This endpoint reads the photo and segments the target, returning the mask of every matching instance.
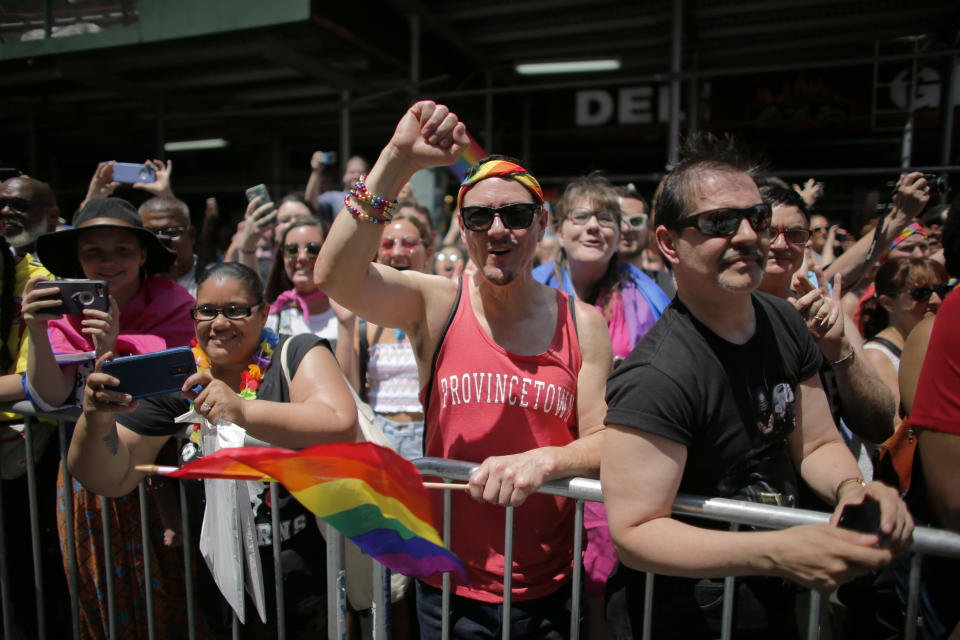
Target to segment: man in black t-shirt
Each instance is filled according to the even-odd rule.
[[[764,576],[739,579],[734,615],[737,637],[796,637],[790,587],[783,578],[824,591],[886,562],[910,544],[913,522],[895,491],[878,483],[864,484],[858,466],[836,431],[817,372],[823,360],[801,317],[789,303],[755,291],[762,278],[770,244],[770,214],[750,174],[750,167],[731,151],[731,142],[706,136],[688,140],[685,159],[666,178],[655,203],[656,235],[661,250],[675,271],[677,296],[658,322],[608,380],[608,410],[601,471],[609,522],[621,563],[610,582],[611,604],[623,603],[630,619],[614,619],[613,626],[621,638],[641,634],[643,570],[663,574],[654,591],[654,637],[715,637],[719,632],[722,584],[704,579],[726,576]],[[882,535],[862,534],[828,525],[812,525],[771,532],[726,532],[671,518],[671,506],[678,491],[784,505],[795,504],[798,475],[825,500],[839,505],[872,498],[880,502]]]

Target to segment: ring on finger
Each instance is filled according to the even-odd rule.
[[[204,401],[201,405],[201,411],[205,412],[209,412],[212,408],[212,407],[209,403],[205,402]]]

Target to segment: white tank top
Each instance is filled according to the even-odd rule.
[[[368,348],[367,380],[369,384],[368,397],[369,403],[375,412],[383,414],[402,413],[422,413],[423,409],[419,399],[419,377],[417,364],[412,346],[408,340],[395,344],[376,343]]]

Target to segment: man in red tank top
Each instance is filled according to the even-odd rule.
[[[535,493],[544,482],[569,476],[597,475],[605,409],[604,384],[613,360],[606,324],[596,309],[579,302],[571,306],[566,296],[531,279],[535,248],[548,227],[542,192],[535,178],[514,160],[487,157],[472,168],[458,196],[458,221],[476,271],[460,283],[441,277],[371,263],[383,226],[372,222],[389,218],[389,207],[374,196],[392,200],[417,169],[452,164],[469,142],[465,127],[446,106],[424,100],[408,110],[368,176],[347,200],[348,215],[338,215],[316,263],[315,280],[328,295],[369,321],[408,332],[417,357],[426,415],[425,455],[479,462],[469,481],[469,495],[454,496],[452,548],[466,564],[471,584],[454,583],[450,631],[457,638],[484,632],[498,634],[502,626],[504,505],[518,507],[515,514],[511,620],[512,638],[561,638],[569,633],[569,612],[565,612],[572,561],[573,511],[569,501]],[[439,576],[418,586],[418,612],[423,637],[439,637],[440,622]],[[443,507],[439,493],[434,504]]]

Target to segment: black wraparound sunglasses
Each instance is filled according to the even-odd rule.
[[[927,302],[935,292],[942,300],[949,294],[953,287],[949,285],[939,285],[932,287],[917,287],[904,290],[910,297],[919,302]]]
[[[770,224],[772,213],[771,207],[763,202],[755,205],[740,208],[730,207],[719,208],[696,213],[683,219],[676,224],[678,230],[688,227],[696,227],[702,233],[709,236],[722,237],[733,236],[740,226],[740,221],[746,218],[754,230],[759,233],[767,230]]]
[[[462,207],[461,214],[464,226],[471,231],[480,232],[489,230],[493,223],[495,216],[499,216],[504,227],[510,229],[524,229],[530,227],[535,215],[542,209],[541,205],[534,203],[513,203],[498,207],[474,206]]]

